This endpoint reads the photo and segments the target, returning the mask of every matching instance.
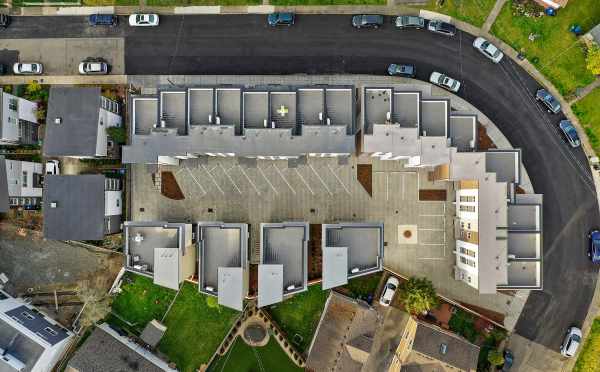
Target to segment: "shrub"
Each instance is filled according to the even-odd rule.
[[[432,283],[428,279],[424,278],[411,277],[408,281],[401,285],[400,295],[406,311],[412,314],[417,314],[424,313],[439,306],[439,301]]]
[[[118,144],[125,144],[127,141],[127,134],[124,128],[122,127],[108,127],[110,128],[106,128],[107,135],[112,139]]]
[[[477,338],[477,332],[474,326],[474,319],[472,315],[463,310],[459,309],[452,316],[449,322],[449,326],[451,330],[459,334],[464,337],[471,342],[474,342]]]
[[[586,60],[586,64],[587,68],[592,74],[596,75],[600,75],[600,49],[597,45],[593,45],[587,50]]]
[[[488,353],[487,359],[489,363],[493,366],[499,366],[503,364],[504,362],[504,358],[501,352],[497,350],[490,350]]]
[[[206,296],[206,303],[209,308],[214,308],[219,309],[220,307],[219,303],[218,305],[218,301],[217,297],[211,296]]]

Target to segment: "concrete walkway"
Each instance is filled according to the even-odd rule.
[[[586,96],[590,93],[595,89],[599,87],[600,87],[600,77],[597,77],[596,80],[577,92],[576,93],[576,97],[570,101],[569,100],[569,104],[572,104],[580,100]]]
[[[497,0],[493,8],[490,13],[486,19],[485,23],[483,24],[482,29],[485,32],[489,32],[492,26],[503,7],[508,0]]]

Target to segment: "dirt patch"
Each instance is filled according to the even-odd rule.
[[[179,186],[173,173],[168,171],[162,171],[161,174],[161,194],[166,197],[170,199],[177,200],[181,200],[186,199],[180,187]]]
[[[419,190],[419,200],[422,201],[446,201],[447,199],[447,194],[446,190]]]
[[[321,224],[310,224],[310,237],[308,245],[308,280],[318,279],[322,277],[322,228]]]
[[[372,196],[372,164],[357,164],[357,178],[359,182],[370,196]]]
[[[256,264],[250,264],[249,267],[249,297],[253,297],[257,295],[258,287],[258,265]]]
[[[486,128],[483,126],[478,124],[477,127],[478,142],[478,146],[479,150],[484,151],[489,149],[493,149],[497,148],[497,147],[488,135],[487,132]]]
[[[522,188],[520,186],[516,186],[516,193],[519,194],[526,194],[526,191]]]

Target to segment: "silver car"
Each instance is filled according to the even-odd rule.
[[[499,63],[502,59],[504,55],[498,48],[485,39],[481,37],[477,37],[473,43],[473,47],[489,59],[495,63]]]
[[[78,70],[80,74],[85,75],[103,75],[108,74],[108,63],[101,61],[84,61],[79,64]]]
[[[404,15],[396,17],[394,21],[395,27],[400,28],[413,28],[420,29],[425,27],[425,19],[421,17],[415,16],[410,16]]]
[[[39,75],[43,73],[43,67],[41,63],[31,62],[27,63],[15,63],[13,66],[13,71],[15,74],[24,75]]]
[[[567,331],[565,338],[560,348],[560,352],[563,356],[568,357],[572,357],[575,355],[580,344],[581,343],[582,333],[580,329],[576,327],[570,327]]]
[[[430,76],[430,82],[443,88],[453,92],[458,92],[460,88],[461,84],[460,82],[444,74],[434,71]]]

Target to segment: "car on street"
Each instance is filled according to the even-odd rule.
[[[116,15],[110,14],[91,14],[88,18],[88,22],[90,26],[117,26],[118,22],[118,18]]]
[[[136,27],[144,27],[159,26],[159,16],[156,14],[133,14],[129,16],[129,25]]]
[[[567,357],[571,357],[575,355],[580,344],[581,343],[582,333],[580,329],[576,327],[568,327],[567,333],[563,342],[560,348],[560,352],[563,356]]]
[[[432,32],[437,33],[448,36],[454,36],[456,33],[456,27],[453,25],[449,23],[439,20],[430,20],[427,25],[427,29]]]
[[[574,148],[578,147],[581,145],[579,137],[577,132],[571,121],[567,120],[561,120],[559,124],[559,128],[561,129],[570,145]]]
[[[425,19],[421,17],[415,16],[410,16],[405,15],[401,16],[397,16],[394,21],[395,27],[400,28],[413,28],[420,29],[425,27]]]
[[[473,47],[489,59],[495,63],[499,63],[502,59],[504,55],[498,48],[485,39],[481,37],[477,37],[473,43]]]
[[[10,25],[11,21],[11,17],[8,15],[4,14],[0,14],[0,28],[6,28]]]
[[[48,175],[60,175],[60,171],[59,162],[58,160],[49,160],[46,162],[45,169],[45,174]]]
[[[553,96],[545,89],[538,89],[535,96],[536,100],[541,101],[547,108],[552,113],[556,114],[561,111],[561,106],[557,99]]]
[[[2,64],[0,64],[0,75],[5,75],[8,71],[8,69],[6,65]]]
[[[361,15],[354,15],[352,18],[352,23],[353,27],[358,28],[374,28],[376,29],[382,26],[384,22],[384,18],[382,15],[366,14]]]
[[[41,63],[32,62],[20,63],[18,62],[13,65],[13,71],[15,74],[24,75],[38,75],[43,73],[43,67]]]
[[[413,78],[416,76],[416,69],[414,65],[410,64],[390,64],[388,68],[388,74],[392,76],[400,76],[404,77]]]
[[[458,92],[460,88],[461,84],[460,82],[444,74],[434,71],[430,76],[430,82],[443,88],[453,92]]]
[[[396,277],[390,276],[387,280],[380,298],[380,304],[386,307],[390,305],[397,289],[399,285],[399,281]]]
[[[505,349],[503,353],[504,361],[502,368],[501,367],[502,372],[508,372],[511,368],[513,364],[514,360],[514,356],[511,350],[507,349]]]
[[[106,62],[102,61],[82,61],[79,65],[78,70],[79,74],[86,75],[103,75],[108,74],[109,66]]]
[[[596,264],[600,263],[600,230],[594,228],[588,235],[589,240],[588,251],[588,256],[592,262]]]
[[[277,12],[273,13],[270,13],[267,18],[267,19],[269,26],[282,26],[280,25],[290,26],[294,24],[295,20],[295,14],[290,12]]]

